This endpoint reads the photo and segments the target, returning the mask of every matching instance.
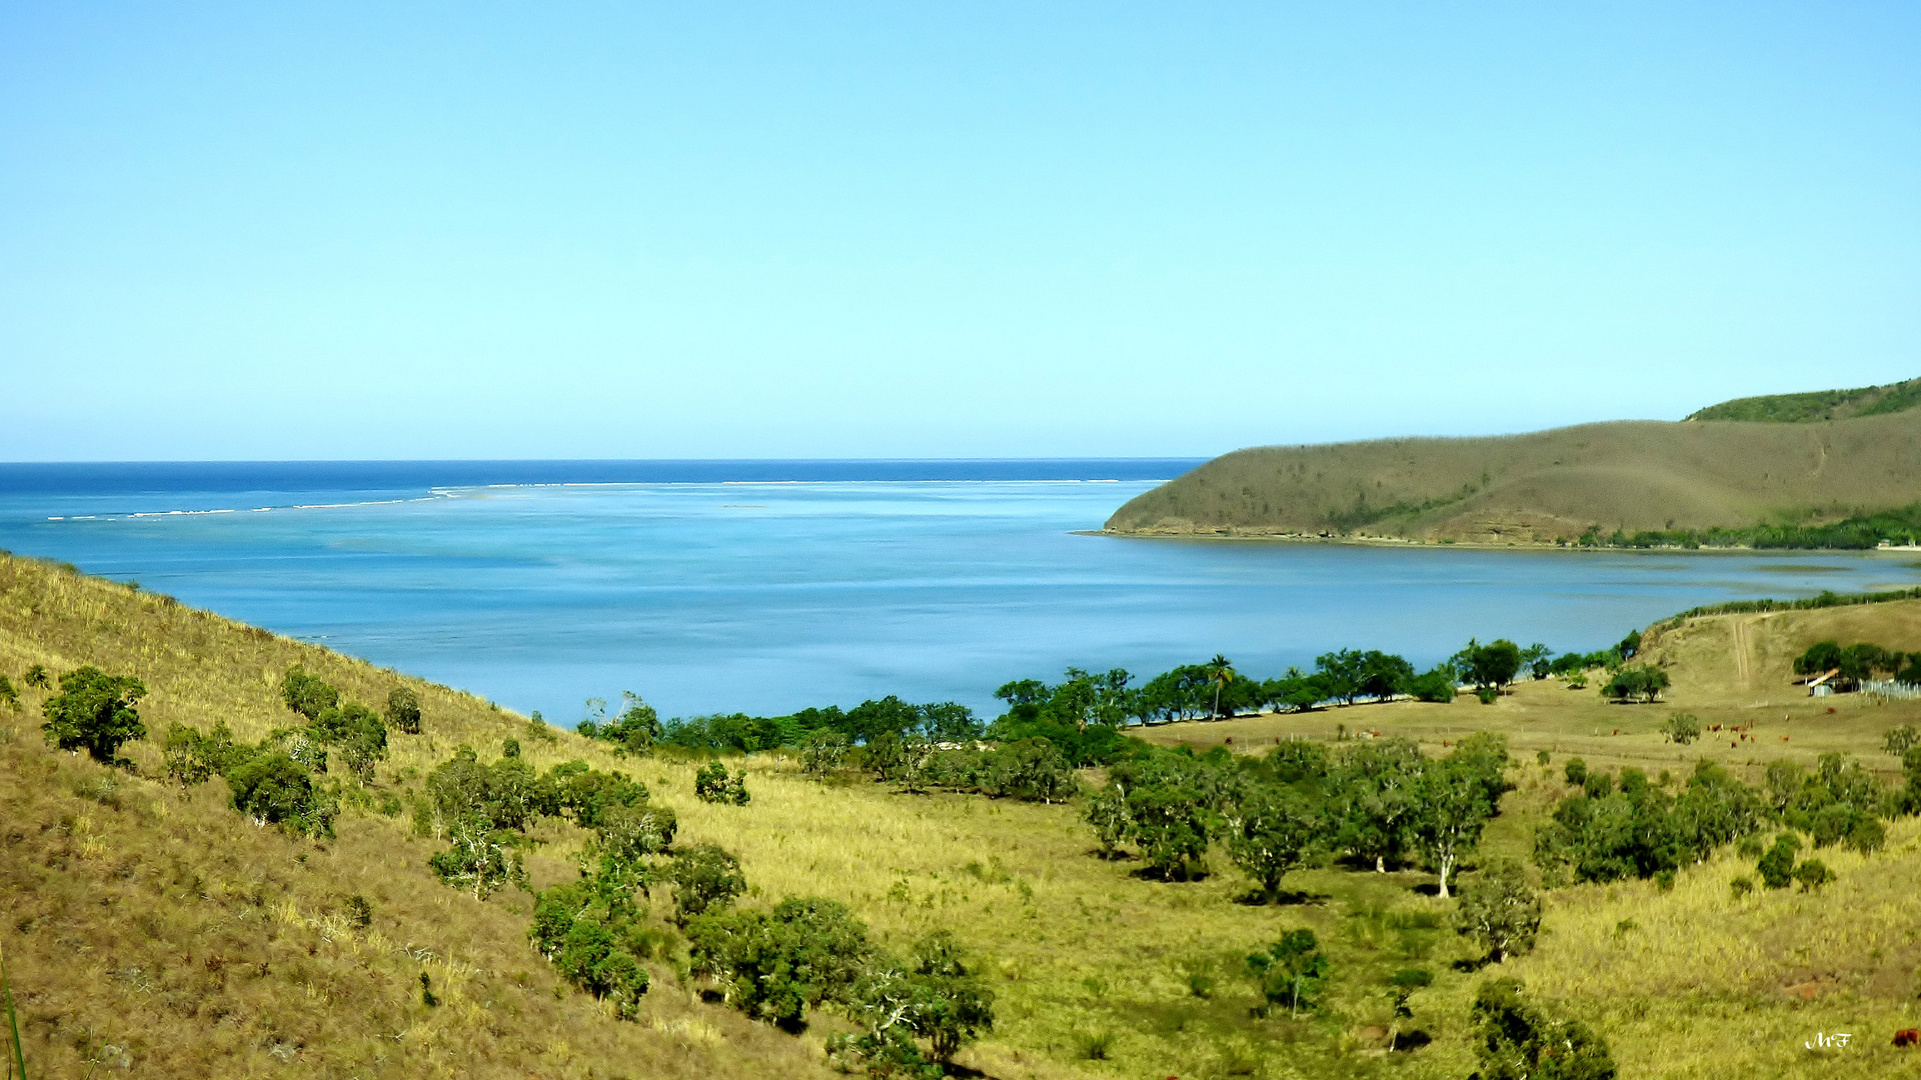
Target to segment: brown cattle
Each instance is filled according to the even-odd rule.
[[[1896,1032],[1893,1038],[1893,1047],[1913,1047],[1921,1043],[1921,1029],[1910,1028]]]

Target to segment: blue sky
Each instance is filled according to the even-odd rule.
[[[12,5],[0,14],[0,460],[504,457],[757,457],[1202,455],[1253,444],[1512,431],[1605,418],[1672,418],[1726,396],[1890,381],[1921,374],[1921,6],[1911,4],[1026,4]]]

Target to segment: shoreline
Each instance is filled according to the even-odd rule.
[[[1921,554],[1921,546],[1880,546],[1873,548],[1762,548],[1750,546],[1697,546],[1692,548],[1676,545],[1645,547],[1563,544],[1515,541],[1497,542],[1466,540],[1432,541],[1393,537],[1308,535],[1296,533],[1269,533],[1225,530],[1193,531],[1128,531],[1101,529],[1071,531],[1069,535],[1138,540],[1186,540],[1190,541],[1313,544],[1376,547],[1503,551],[1510,550],[1540,552],[1681,554],[1692,555],[1814,554],[1903,555]]]

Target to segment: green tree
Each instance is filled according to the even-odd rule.
[[[422,714],[416,693],[410,687],[400,686],[390,692],[387,705],[387,721],[394,729],[407,734],[419,734],[422,729]]]
[[[453,820],[448,829],[449,848],[431,855],[428,865],[445,884],[472,893],[476,899],[482,899],[507,883],[525,879],[518,853],[512,850],[513,836],[478,814],[465,814]]]
[[[737,858],[718,845],[702,844],[677,852],[673,859],[668,875],[675,887],[676,923],[684,925],[694,918],[724,911],[746,890],[747,884]]]
[[[1222,654],[1217,654],[1205,665],[1208,679],[1213,689],[1213,699],[1210,714],[1217,717],[1221,716],[1220,704],[1222,692],[1239,677],[1229,660]]]
[[[1692,713],[1677,712],[1670,715],[1660,728],[1667,740],[1680,745],[1686,745],[1696,740],[1702,732],[1702,724]]]
[[[1296,929],[1288,932],[1265,950],[1249,954],[1245,961],[1246,968],[1255,980],[1263,996],[1263,1015],[1282,1002],[1288,1003],[1291,1015],[1298,1015],[1303,1005],[1310,1007],[1329,974],[1329,960],[1319,949],[1316,937],[1310,929]]]
[[[1604,1038],[1577,1021],[1554,1022],[1524,1001],[1522,982],[1511,978],[1498,978],[1485,981],[1477,990],[1469,1015],[1476,1028],[1474,1041],[1479,1064],[1472,1080],[1613,1080],[1619,1074]]]
[[[1769,889],[1785,888],[1792,883],[1796,854],[1800,847],[1800,842],[1793,834],[1784,832],[1778,835],[1773,845],[1760,859],[1757,868],[1763,883]]]
[[[276,824],[284,829],[313,836],[333,836],[333,820],[338,815],[338,800],[314,784],[308,771],[282,752],[270,752],[251,757],[233,767],[225,774],[231,790],[233,808],[263,824]]]
[[[743,910],[704,914],[689,921],[686,928],[693,974],[713,978],[724,987],[727,1000],[749,1016],[793,1026],[807,1010],[828,1003],[846,1004],[858,979],[867,970],[873,951],[864,924],[838,902],[816,897],[790,897],[780,902],[771,913]]]
[[[695,791],[697,798],[704,802],[732,805],[745,805],[752,799],[746,787],[744,770],[738,770],[731,775],[723,763],[716,758],[695,772]]]
[[[311,721],[317,719],[321,713],[338,705],[340,698],[339,691],[318,677],[308,675],[300,665],[296,665],[284,675],[281,687],[282,698],[288,709],[302,715]]]
[[[1229,813],[1225,825],[1228,852],[1233,862],[1259,886],[1262,897],[1270,902],[1277,897],[1283,875],[1307,862],[1325,828],[1322,816],[1302,798],[1288,791],[1262,786],[1251,787]]]
[[[1409,842],[1409,826],[1416,808],[1415,787],[1425,761],[1416,743],[1397,737],[1360,743],[1347,750],[1335,765],[1332,786],[1336,794],[1333,801],[1335,845],[1359,859],[1372,862],[1377,872],[1385,872],[1389,862],[1399,863]]]
[[[1490,798],[1485,776],[1467,762],[1452,756],[1426,765],[1415,787],[1410,827],[1413,844],[1439,876],[1439,897],[1449,897],[1449,880],[1460,858],[1476,847],[1487,820],[1496,810]]]
[[[939,1076],[961,1047],[993,1029],[993,993],[970,965],[960,943],[948,931],[935,931],[917,942],[904,962],[877,954],[849,993],[850,1012],[866,1028],[861,1035],[839,1037],[828,1044],[831,1059],[874,1076],[903,1072]],[[928,1041],[929,1052],[923,1056],[912,1042],[916,1038]]]
[[[1522,651],[1514,642],[1501,638],[1484,645],[1471,638],[1467,645],[1450,660],[1450,665],[1478,688],[1498,691],[1513,681],[1522,664]]]
[[[1088,822],[1094,829],[1101,848],[1101,857],[1111,859],[1116,856],[1119,846],[1130,835],[1131,821],[1127,812],[1125,785],[1111,782],[1089,798],[1085,815]]]
[[[1502,859],[1492,862],[1464,888],[1455,919],[1457,932],[1474,937],[1496,962],[1503,962],[1508,956],[1531,950],[1543,919],[1541,901],[1528,881],[1525,870],[1515,861]]]
[[[1670,677],[1665,670],[1651,665],[1629,665],[1618,670],[1600,690],[1602,696],[1618,702],[1651,702],[1657,700],[1662,692],[1671,685]]]
[[[1188,881],[1197,871],[1206,852],[1212,827],[1212,815],[1198,791],[1190,787],[1151,783],[1137,786],[1126,794],[1126,810],[1131,823],[1131,836],[1149,870],[1165,881]]]
[[[98,762],[116,764],[118,749],[127,742],[143,739],[147,732],[134,706],[147,693],[143,683],[135,677],[110,675],[95,666],[84,666],[60,677],[60,693],[43,701],[42,709],[47,721],[42,726],[49,742],[64,750],[84,749]]]

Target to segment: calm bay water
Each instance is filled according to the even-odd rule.
[[[1188,461],[978,462],[506,462],[182,465],[0,465],[0,548],[62,560],[235,617],[571,723],[587,699],[635,689],[668,715],[721,711],[775,712],[896,693],[911,700],[957,700],[989,712],[993,688],[1014,677],[1054,678],[1067,665],[1150,673],[1224,652],[1247,674],[1269,675],[1339,646],[1380,647],[1430,665],[1473,634],[1589,651],[1677,610],[1720,600],[1915,585],[1910,555],[1589,553],[1148,540],[1084,536],[1125,500],[1194,464]]]

